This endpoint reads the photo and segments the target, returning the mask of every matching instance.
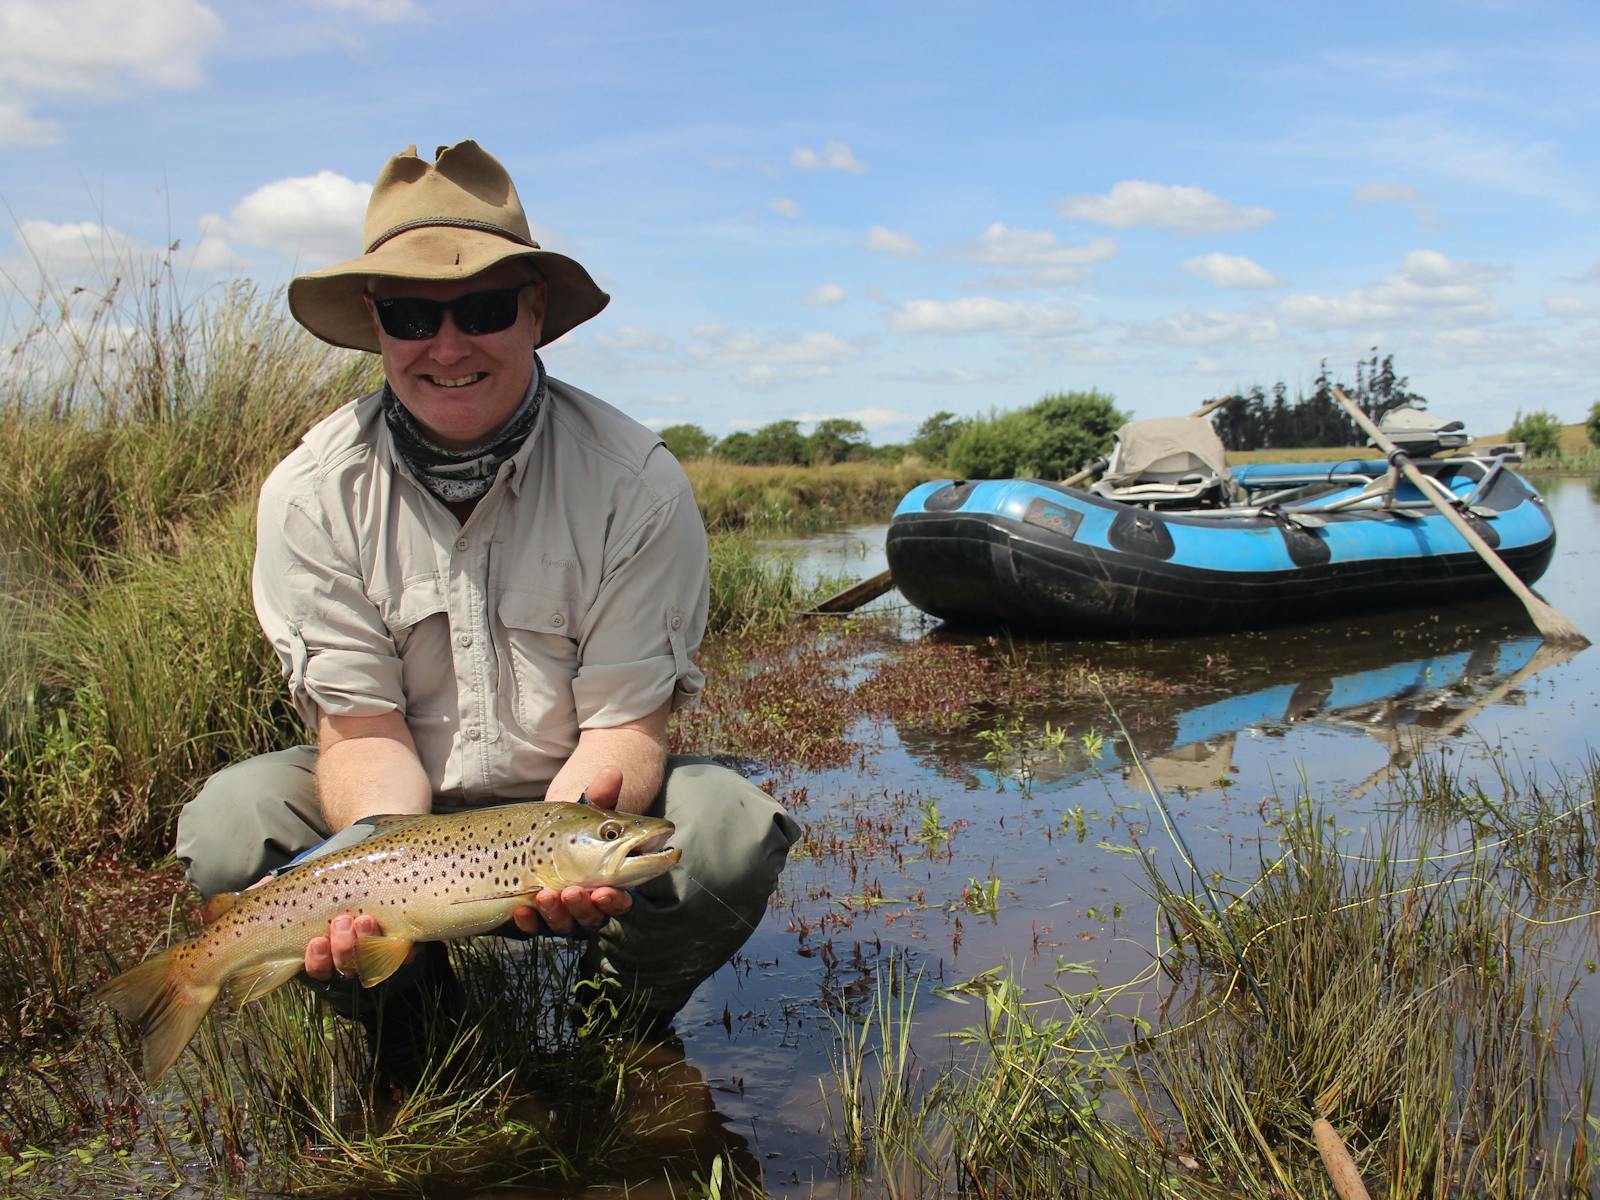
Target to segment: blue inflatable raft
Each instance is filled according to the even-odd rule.
[[[1024,627],[1061,635],[1166,634],[1249,628],[1337,613],[1480,598],[1503,586],[1430,500],[1378,459],[1195,470],[1115,477],[1088,491],[1042,480],[932,481],[909,491],[893,515],[885,547],[894,583],[913,605],[953,624]],[[1555,530],[1543,499],[1499,457],[1464,457],[1415,461],[1516,574],[1530,584],[1543,574],[1554,552]]]

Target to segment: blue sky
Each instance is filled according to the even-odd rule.
[[[446,3],[442,0],[138,0],[0,0],[0,263],[14,295],[32,295],[40,260],[54,286],[95,286],[106,259],[145,256],[174,240],[192,296],[240,273],[277,289],[294,272],[356,253],[366,188],[389,153],[474,138],[508,164],[542,241],[582,260],[614,298],[606,313],[545,350],[550,370],[657,426],[689,420],[718,435],[780,419],[856,418],[877,443],[907,439],[929,414],[1023,407],[1048,391],[1097,387],[1140,416],[1177,415],[1241,386],[1309,383],[1323,357],[1342,375],[1377,345],[1439,411],[1490,435],[1534,407],[1576,422],[1600,396],[1599,9],[1586,3],[937,3]]]

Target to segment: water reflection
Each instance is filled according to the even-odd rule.
[[[1519,703],[1521,685],[1539,672],[1568,661],[1578,651],[1546,644],[1536,635],[1470,621],[1404,632],[1391,623],[1317,627],[1314,635],[1194,640],[1176,648],[1170,643],[1123,647],[1122,661],[1171,678],[1179,686],[1175,694],[1140,702],[1135,711],[1122,713],[1160,785],[1171,788],[1207,788],[1223,783],[1233,766],[1235,738],[1246,729],[1274,737],[1294,725],[1309,724],[1361,731],[1388,750],[1386,772],[1406,767],[1420,750],[1460,733],[1490,705]],[[962,764],[971,776],[997,783],[996,772],[976,766],[985,758],[969,731],[943,733],[912,727],[899,731],[905,748],[920,759]],[[1108,717],[1097,696],[1079,694],[1030,709],[1029,726],[1062,726],[1075,738],[1106,728]],[[1109,739],[1097,764],[1086,763],[1082,755],[1044,756],[1029,765],[1035,783],[1069,786],[1101,770],[1128,770],[1128,757]]]

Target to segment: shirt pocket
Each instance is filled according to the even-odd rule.
[[[448,610],[443,591],[436,576],[428,575],[406,580],[399,592],[375,601],[401,661],[402,686],[407,716],[442,714],[453,709],[455,679],[451,654]]]
[[[502,628],[502,687],[511,694],[514,717],[531,739],[540,744],[554,738],[558,744],[576,738],[576,720],[572,684],[579,667],[578,645],[574,635],[579,615],[574,598],[568,593],[542,589],[516,589],[502,594],[496,611]]]

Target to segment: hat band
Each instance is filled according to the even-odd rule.
[[[418,228],[437,227],[447,227],[471,229],[495,234],[534,249],[539,249],[538,244],[525,239],[493,222],[467,218],[429,217],[400,224],[386,231],[374,240],[365,250],[365,254],[371,254],[388,241],[401,234]]]

